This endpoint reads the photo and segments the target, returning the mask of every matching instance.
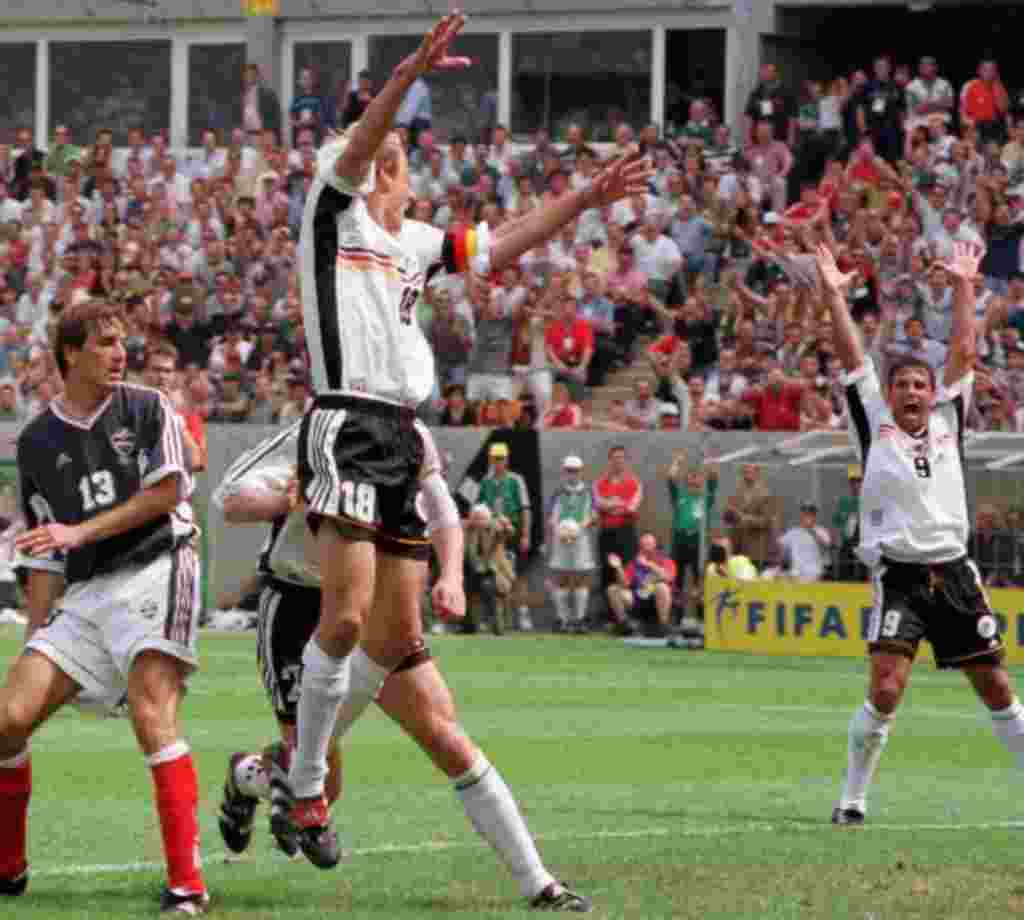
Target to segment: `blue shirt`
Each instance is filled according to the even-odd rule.
[[[395,124],[401,126],[408,127],[416,120],[424,121],[429,123],[431,119],[431,111],[430,90],[425,80],[421,76],[412,84],[406,94],[395,116]]]

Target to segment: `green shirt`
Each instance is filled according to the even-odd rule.
[[[710,524],[718,486],[718,478],[708,478],[704,492],[696,495],[691,493],[688,488],[680,487],[673,478],[668,478],[669,495],[673,506],[673,516],[672,529],[673,537],[681,536],[692,537],[699,534]]]
[[[478,501],[488,507],[494,515],[505,515],[514,526],[518,537],[521,527],[523,510],[530,507],[529,493],[523,477],[516,473],[509,471],[499,480],[492,473],[488,473],[481,482]]]
[[[570,489],[563,485],[556,491],[553,502],[554,517],[556,521],[572,520],[582,526],[586,520],[592,516],[592,490],[582,483],[580,489]]]
[[[840,497],[832,522],[839,534],[841,543],[848,543],[856,538],[859,520],[859,496],[845,495]]]

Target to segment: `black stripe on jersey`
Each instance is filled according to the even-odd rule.
[[[456,253],[454,235],[450,232],[446,232],[444,236],[441,253],[441,259],[437,269],[442,267],[450,274],[458,274],[458,270],[456,264]],[[433,274],[433,270],[428,273],[428,277]]]
[[[955,413],[957,432],[956,431],[958,450],[962,468],[966,471],[966,459],[964,447],[965,414],[964,407],[964,399],[962,394],[957,394],[951,401]]]
[[[869,420],[858,389],[856,385],[847,385],[846,393],[850,416],[854,424],[860,444],[861,462],[866,463],[870,446],[871,437]]]
[[[337,266],[339,237],[337,223],[338,216],[351,202],[351,196],[345,195],[328,185],[323,185],[317,198],[312,224],[313,228],[314,275],[319,323],[320,343],[324,363],[328,390],[337,390],[342,388],[342,358],[337,297]]]

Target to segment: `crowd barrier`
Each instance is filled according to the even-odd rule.
[[[840,657],[864,657],[872,606],[871,585],[820,582],[802,583],[786,579],[767,581],[744,581],[710,578],[705,582],[705,647],[714,650],[778,656]],[[1006,643],[1007,660],[1012,663],[1024,662],[1024,589],[988,589],[988,596]],[[930,646],[924,643],[921,652],[923,657],[932,661]]]

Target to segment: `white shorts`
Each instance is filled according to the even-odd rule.
[[[466,390],[466,399],[471,402],[501,400],[513,400],[516,387],[510,374],[498,374],[474,373],[469,375]]]
[[[83,688],[73,702],[96,711],[115,712],[125,701],[128,676],[136,657],[143,651],[156,650],[183,661],[191,670],[197,667],[196,639],[200,607],[200,569],[197,553],[189,544],[143,565],[130,567],[72,584],[58,602],[51,620],[34,634],[26,646],[48,658]]]
[[[551,553],[549,564],[550,569],[557,572],[578,573],[590,573],[596,568],[593,546],[593,541],[585,530],[573,542],[564,542],[556,537]]]

